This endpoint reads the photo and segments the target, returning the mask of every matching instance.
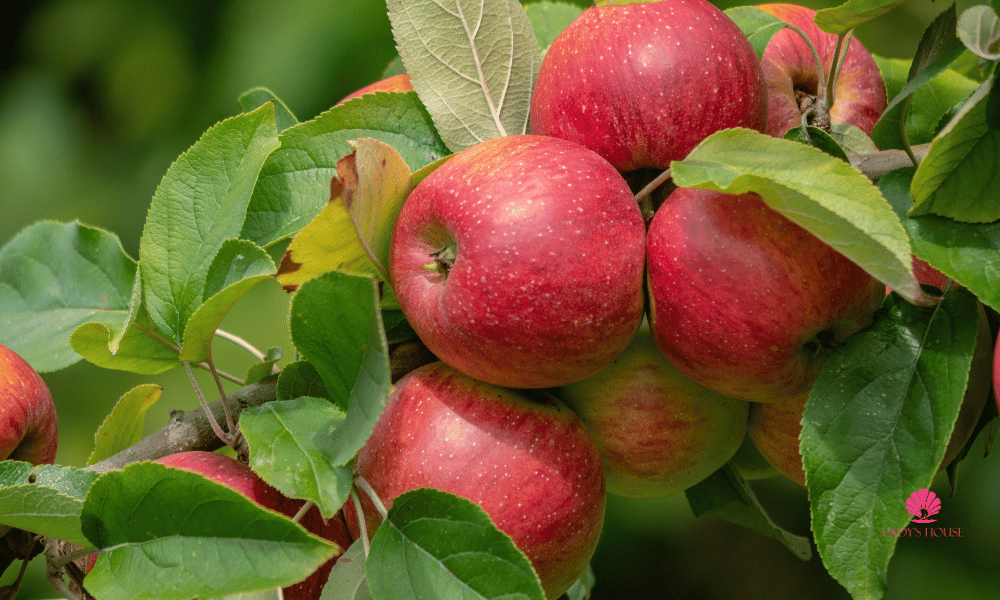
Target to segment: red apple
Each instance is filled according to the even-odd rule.
[[[809,391],[829,348],[869,324],[884,298],[884,285],[837,251],[769,207],[755,194],[734,195],[679,187],[656,212],[649,228],[647,265],[652,332],[659,348],[677,369],[696,382],[725,396],[760,402],[789,400]]]
[[[458,370],[489,383],[516,388],[556,387],[583,379],[610,363],[628,344],[643,318],[644,221],[627,183],[609,163],[583,146],[557,138],[518,134],[489,140],[458,153],[418,184],[404,203],[393,233],[390,266],[391,279],[403,314],[432,353]]]
[[[802,108],[812,104],[820,91],[818,70],[814,56],[803,38],[791,29],[785,28],[774,35],[766,48],[761,60],[769,97],[767,134],[780,137],[791,128],[801,125]],[[856,39],[851,39],[847,52],[835,84],[833,103],[828,109],[831,121],[855,125],[870,135],[878,119],[887,106],[886,90],[878,67],[870,52]],[[762,10],[801,29],[815,46],[824,70],[824,78],[829,78],[837,44],[837,36],[820,30],[814,22],[815,10],[794,4],[764,4],[757,7]]]
[[[360,97],[366,94],[373,93],[378,91],[393,92],[407,92],[413,90],[408,73],[402,73],[382,79],[366,86],[350,94],[339,101],[337,105],[343,104],[349,100]]]
[[[50,392],[39,374],[20,356],[6,346],[0,345],[0,460],[6,459],[23,461],[35,464],[53,464],[57,452],[58,432],[56,411]]]
[[[262,506],[291,517],[295,516],[304,504],[302,500],[288,498],[265,482],[245,464],[233,458],[213,452],[189,451],[169,455],[156,461],[170,467],[197,473],[238,492]],[[316,506],[304,515],[300,523],[311,533],[335,543],[344,551],[351,545],[352,540],[341,513],[324,522]],[[305,580],[283,589],[284,600],[315,600],[319,598],[331,570],[338,557],[334,557]]]
[[[648,328],[644,326],[620,357],[598,373],[582,381],[561,388],[562,398],[586,424],[601,451],[609,493],[630,497],[663,497],[681,492],[706,478],[733,457],[745,436],[748,416],[748,403],[719,395],[691,381],[678,372],[659,352]]]
[[[367,444],[358,452],[354,473],[367,480],[387,507],[401,493],[424,487],[435,488],[464,498],[479,505],[528,557],[539,576],[548,599],[556,599],[583,573],[595,550],[602,528],[605,505],[605,482],[599,451],[582,423],[565,404],[540,391],[530,398],[519,392],[474,380],[439,361],[416,369],[399,381]],[[361,493],[363,510],[369,532],[373,534],[381,519],[370,500]],[[351,502],[344,509],[352,529],[358,526]]]
[[[532,98],[530,116],[532,132],[567,139],[587,146],[611,162],[621,173],[643,168],[665,169],[671,161],[684,158],[704,137],[724,128],[745,127],[763,131],[766,124],[766,89],[758,58],[744,35],[724,13],[706,0],[670,0],[623,6],[598,6],[587,9],[557,37],[544,56]]]

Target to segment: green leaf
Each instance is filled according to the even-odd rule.
[[[71,334],[70,341],[73,350],[90,362],[103,368],[126,371],[146,375],[155,375],[180,366],[179,349],[166,340],[166,335],[158,329],[143,306],[139,307],[135,320],[128,327],[120,326],[110,327],[102,323],[94,322],[81,325]],[[113,354],[110,346],[117,340],[118,348]]]
[[[372,596],[365,575],[365,558],[363,545],[358,541],[351,545],[337,561],[334,565],[319,600],[371,600]]]
[[[0,465],[0,524],[9,526],[87,547],[91,546],[82,532],[80,515],[87,492],[99,475],[92,472],[52,465],[34,465],[17,461],[2,461]]]
[[[773,36],[787,25],[784,21],[754,6],[737,6],[724,11],[736,24],[748,39],[760,59]]]
[[[183,343],[179,357],[181,361],[202,362],[208,358],[212,338],[228,312],[237,301],[259,284],[272,279],[275,272],[275,266],[267,251],[246,240],[226,240],[214,258],[206,274],[203,302],[190,317],[184,330]]]
[[[986,120],[988,97],[995,73],[969,99],[963,107],[934,140],[930,150],[918,168],[912,183],[911,194],[915,202],[909,215],[934,214],[969,223],[987,223],[1000,220],[1000,204],[997,200],[997,191],[1000,187],[1000,130],[991,129]]]
[[[706,513],[711,513],[719,517],[777,540],[804,562],[812,558],[811,540],[793,534],[776,525],[768,515],[745,480],[730,463],[728,463],[701,482],[686,490],[685,494],[693,513],[696,517]]]
[[[584,11],[582,7],[566,2],[545,0],[543,1],[525,5],[524,8],[532,27],[539,45],[543,49],[547,49],[559,34],[564,29]]]
[[[292,584],[305,578],[335,554],[337,547],[307,532],[301,526],[282,515],[262,507],[237,492],[194,473],[169,468],[156,463],[135,463],[120,471],[105,473],[95,481],[84,503],[82,514],[83,532],[94,546],[104,549],[83,585],[101,600],[123,600],[147,598],[173,600],[266,590]]]
[[[771,207],[825,242],[880,280],[913,301],[925,304],[933,301],[921,290],[913,275],[909,240],[899,221],[876,187],[861,173],[847,164],[814,148],[745,129],[728,129],[710,135],[683,160],[672,162],[673,181],[680,186],[714,190],[736,194],[755,192]]]
[[[930,215],[911,217],[905,215],[912,205],[909,192],[915,169],[909,168],[890,173],[880,180],[879,187],[901,220],[911,239],[915,255],[974,293],[982,302],[1000,311],[1000,223],[984,224],[970,224],[957,222],[948,218]]]
[[[426,107],[447,146],[456,152],[489,139],[526,132],[533,80],[540,65],[540,50],[529,20],[518,0],[458,0],[447,5],[431,0],[387,0],[388,13],[399,52],[415,90]]]
[[[304,396],[331,399],[320,374],[312,364],[306,361],[298,361],[287,364],[279,375],[276,388],[276,396],[278,400],[291,400]]]
[[[279,133],[298,124],[300,122],[285,103],[281,100],[269,89],[262,87],[258,87],[248,90],[241,94],[238,101],[242,111],[246,113],[252,112],[268,102],[273,103],[274,108],[276,125]]]
[[[907,99],[941,73],[963,53],[964,47],[956,35],[957,12],[954,3],[949,9],[941,13],[927,28],[924,32],[908,72],[905,85],[898,91],[888,92],[895,94],[876,124],[872,136],[878,146],[884,149],[903,147],[900,124],[907,118]],[[928,107],[923,106],[914,98],[910,105],[917,110],[926,112]],[[911,139],[910,144],[923,143]],[[891,85],[887,80],[886,85],[889,90]],[[946,110],[953,102],[943,108]]]
[[[280,136],[281,146],[265,162],[251,199],[241,237],[266,247],[298,231],[322,209],[330,198],[330,182],[337,175],[336,168],[339,160],[353,151],[348,142],[361,138],[374,138],[391,145],[399,152],[413,171],[449,154],[449,150],[440,139],[427,112],[414,93],[381,93],[368,94],[362,99],[336,106],[312,120],[286,130]]]
[[[805,131],[800,127],[796,127],[789,130],[783,137],[786,139],[813,146],[832,156],[848,163],[849,159],[845,151],[835,139],[832,135],[816,127],[808,126]]]
[[[274,365],[282,358],[283,352],[280,347],[272,347],[265,353],[265,357],[262,362],[254,364],[249,368],[245,382],[246,385],[256,383],[274,374]]]
[[[427,597],[475,599],[545,599],[541,584],[528,559],[516,547],[508,536],[497,530],[487,515],[473,502],[431,489],[420,489],[402,494],[395,499],[386,519],[373,537],[366,570],[372,597],[378,600],[407,600]]]
[[[140,263],[144,301],[154,322],[175,342],[179,343],[188,319],[202,303],[207,273],[213,260],[226,240],[237,238],[243,225],[251,195],[265,159],[279,145],[272,104],[268,103],[256,111],[230,118],[212,127],[169,168],[154,195],[140,243]]]
[[[240,414],[240,429],[247,439],[250,449],[250,466],[264,480],[287,496],[312,501],[318,506],[324,518],[332,518],[343,505],[350,492],[353,474],[351,468],[333,464],[313,440],[319,430],[321,435],[343,422],[346,415],[326,399],[303,397],[292,400],[268,402],[259,407],[248,407]]]
[[[339,272],[332,272],[304,283],[292,301],[291,335],[296,347],[318,372],[331,398],[347,415],[343,423],[329,423],[323,439],[315,441],[329,457],[333,465],[344,465],[351,460],[368,438],[384,407],[391,389],[388,351],[375,282],[371,278]]]
[[[70,346],[70,334],[81,324],[96,321],[110,325],[120,325],[127,317],[132,286],[136,273],[136,262],[125,253],[118,238],[113,234],[75,222],[65,224],[45,221],[33,224],[22,230],[0,249],[0,342],[26,359],[36,370],[44,372],[62,369],[79,361],[80,357]]]
[[[95,448],[86,462],[91,465],[116,454],[138,442],[143,437],[145,413],[159,398],[163,390],[161,386],[153,384],[143,384],[134,388],[121,397],[111,412],[105,419],[95,435]]]
[[[911,145],[930,143],[938,131],[940,121],[954,106],[967,98],[979,86],[976,82],[947,68],[925,84],[917,88],[913,94],[906,119],[906,135]],[[901,104],[883,114],[873,132],[873,137],[878,147],[883,149],[902,148],[903,144],[899,128],[903,108]],[[911,63],[902,59],[890,59],[875,57],[890,97],[898,97],[906,85],[908,69]]]
[[[337,176],[331,183],[331,199],[316,217],[297,234],[287,248],[278,272],[278,279],[284,288],[292,290],[308,279],[333,270],[342,270],[375,275],[388,285],[388,262],[393,226],[404,201],[413,187],[410,170],[400,154],[389,145],[369,137],[352,142],[354,152],[338,161]]]
[[[1000,42],[1000,19],[994,9],[985,5],[976,5],[965,10],[959,19],[957,32],[962,42],[968,49],[981,58],[990,61],[1000,60],[1000,50],[998,46]]]
[[[904,503],[915,490],[929,488],[941,462],[963,399],[977,335],[976,298],[961,287],[948,294],[940,304],[932,308],[915,306],[891,294],[871,327],[849,338],[826,362],[808,400],[804,414],[800,448],[809,486],[813,529],[818,550],[828,571],[856,598],[880,598],[886,591],[886,571],[898,537],[883,534],[883,529],[901,529],[911,520]]]
[[[877,152],[878,149],[872,140],[865,132],[855,125],[842,122],[832,122],[830,135],[843,150],[850,154],[855,154],[860,155]]]
[[[814,20],[817,25],[821,30],[837,35],[842,35],[855,28],[888,12],[897,6],[902,4],[904,0],[850,0],[840,6],[818,10]]]

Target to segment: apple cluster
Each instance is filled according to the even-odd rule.
[[[830,106],[818,111],[816,97],[826,98],[813,52],[797,33],[776,34],[761,60],[732,20],[706,0],[672,0],[668,2],[605,4],[587,9],[553,41],[541,64],[530,107],[531,133],[487,140],[457,153],[418,184],[404,203],[393,230],[389,271],[399,305],[416,334],[439,361],[419,368],[400,379],[369,441],[356,458],[355,473],[386,506],[405,491],[430,486],[477,502],[531,560],[550,599],[559,596],[581,573],[595,550],[603,519],[605,493],[644,498],[676,494],[703,480],[733,457],[747,435],[752,405],[788,407],[806,396],[831,348],[871,323],[886,287],[845,257],[750,194],[735,196],[693,189],[677,188],[651,214],[643,214],[635,197],[636,173],[664,170],[717,130],[742,126],[778,136],[818,115],[870,131],[887,100],[874,59],[853,39],[843,68],[854,94],[845,87]],[[837,39],[811,26],[813,11],[794,5],[766,5],[763,9],[799,27],[811,38],[828,76]],[[382,518],[373,498],[361,500],[366,529],[372,532]],[[365,89],[409,91],[409,80],[396,76]],[[358,516],[350,505],[344,507],[352,532],[361,532]]]

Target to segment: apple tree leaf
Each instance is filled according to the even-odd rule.
[[[248,385],[258,382],[274,374],[274,365],[282,358],[283,354],[282,347],[276,347],[268,348],[262,361],[251,366],[248,370],[247,376],[244,383]]]
[[[281,146],[265,162],[251,199],[241,237],[266,247],[297,232],[320,212],[330,198],[330,181],[337,175],[336,168],[339,160],[353,151],[348,142],[361,138],[374,138],[390,145],[398,151],[413,171],[450,153],[437,133],[429,115],[414,93],[376,92],[334,107],[315,118],[283,131],[280,137]]]
[[[966,9],[958,20],[958,35],[965,47],[981,58],[990,61],[1000,60],[1000,50],[998,46],[1000,42],[1000,18],[991,6],[977,5]]]
[[[938,132],[940,120],[951,110],[970,96],[978,88],[979,83],[947,68],[921,86],[915,89],[905,118],[907,139],[911,145],[930,143]],[[901,104],[883,114],[873,132],[873,138],[880,149],[903,148],[903,143],[900,131],[900,120],[904,118]],[[875,56],[889,95],[898,98],[907,82],[908,70],[912,62],[902,59],[889,59]]]
[[[267,102],[273,103],[274,108],[276,125],[279,133],[293,126],[297,125],[299,121],[286,104],[281,100],[269,89],[262,87],[259,87],[248,90],[240,95],[238,102],[243,112],[246,113],[254,111]]]
[[[193,313],[185,326],[179,360],[191,362],[202,362],[208,358],[210,345],[215,332],[228,312],[237,301],[258,285],[273,278],[276,266],[267,251],[247,240],[225,240],[216,254],[206,274],[203,302]]]
[[[574,20],[581,15],[584,9],[580,6],[566,2],[558,1],[542,0],[544,1],[527,4],[524,7],[539,45],[543,49],[547,49],[561,32]]]
[[[897,6],[902,4],[904,0],[849,0],[843,4],[835,7],[818,10],[814,20],[818,27],[823,31],[837,35],[842,35],[862,24],[866,23],[888,12]]]
[[[904,144],[901,133],[901,122],[908,120],[906,114],[908,107],[923,111],[929,110],[914,99],[909,105],[905,101],[940,74],[964,52],[964,47],[956,35],[957,13],[954,3],[949,9],[944,11],[927,27],[918,45],[916,53],[907,72],[905,84],[897,91],[892,83],[883,76],[889,94],[892,99],[876,124],[872,136],[878,146],[883,149],[902,148]],[[876,59],[880,67],[886,59]],[[913,140],[908,137],[909,143],[923,143]],[[947,110],[953,102],[943,108]],[[936,124],[937,118],[932,125]]]
[[[702,142],[682,161],[674,161],[671,166],[674,182],[680,186],[714,190],[735,194],[755,192],[771,207],[825,242],[877,278],[916,303],[927,304],[934,302],[920,287],[913,274],[909,239],[899,220],[878,190],[863,174],[846,163],[815,148],[784,139],[773,138],[749,129],[727,129],[711,135]]]
[[[76,363],[81,358],[70,346],[70,336],[76,327],[89,322],[99,322],[111,326],[121,325],[127,318],[132,287],[137,268],[136,261],[127,255],[114,234],[76,222],[66,223],[43,221],[27,226],[0,248],[0,342],[21,356],[40,372],[56,371]]]
[[[845,162],[849,162],[849,158],[845,151],[831,134],[823,130],[813,126],[807,126],[804,131],[802,127],[795,127],[787,131],[783,137],[786,139],[813,146],[823,151],[828,154]]]
[[[436,490],[424,488],[404,493],[394,500],[386,518],[373,537],[366,565],[367,576],[372,595],[374,599],[412,600],[425,597],[482,599],[545,599],[541,584],[529,561],[508,536],[496,529],[489,517],[479,506],[467,500]]]
[[[856,598],[880,598],[885,593],[887,568],[898,537],[883,534],[883,529],[899,530],[911,520],[904,503],[915,490],[929,488],[941,463],[964,396],[978,331],[976,298],[968,290],[956,288],[934,307],[917,307],[892,293],[870,327],[849,338],[824,364],[805,407],[800,445],[811,504],[812,526],[818,550],[829,573]]]
[[[754,6],[738,6],[724,10],[726,15],[730,17],[745,35],[759,58],[763,56],[764,52],[772,37],[787,25],[784,21]]]
[[[18,461],[2,461],[0,465],[0,524],[21,529],[87,547],[92,547],[82,532],[80,516],[86,494],[99,474],[88,471],[55,465],[34,465]]]
[[[850,154],[861,155],[869,153],[877,152],[879,149],[872,140],[865,132],[855,125],[849,123],[839,122],[832,122],[830,135],[843,150]]]
[[[524,9],[517,0],[457,0],[447,3],[430,0],[387,0],[388,12],[398,50],[414,89],[427,109],[447,146],[455,153],[490,138],[526,133],[533,81],[540,63],[539,45]]]
[[[276,396],[278,400],[290,400],[304,396],[328,399],[331,399],[322,378],[314,366],[306,360],[292,362],[284,366],[278,377],[276,388]]]
[[[292,301],[290,329],[293,343],[302,355],[318,372],[331,399],[347,415],[342,422],[327,422],[321,431],[324,438],[315,442],[329,458],[332,465],[346,465],[369,437],[391,391],[388,349],[378,303],[377,283],[370,277],[334,271],[308,281],[301,286]]]
[[[82,325],[73,332],[70,338],[70,343],[74,351],[91,363],[103,368],[148,375],[153,375],[165,372],[182,364],[179,360],[179,348],[168,341],[165,333],[160,331],[150,317],[144,305],[140,305],[134,320],[128,326],[120,325],[111,326],[98,322],[93,322]],[[112,354],[111,348],[116,339],[118,343],[118,349]]]
[[[811,543],[809,539],[791,533],[778,526],[771,520],[742,475],[728,463],[701,482],[686,490],[685,494],[693,513],[696,517],[706,513],[711,513],[735,524],[751,529],[776,540],[782,544],[803,561],[809,561],[812,556]]]
[[[235,491],[195,473],[174,469],[156,463],[142,462],[100,476],[92,486],[84,502],[81,518],[84,535],[94,546],[103,550],[83,584],[96,597],[108,600],[152,599],[173,600],[267,590],[300,582],[338,552],[336,546],[313,535],[289,518],[259,505]]]
[[[95,436],[95,448],[86,462],[91,465],[116,454],[138,442],[143,437],[145,413],[161,396],[163,388],[154,384],[143,384],[134,388],[121,397],[99,428]]]
[[[1000,310],[1000,222],[985,224],[969,224],[934,215],[926,215],[911,217],[906,214],[912,206],[910,188],[915,169],[909,168],[887,174],[879,183],[884,195],[900,218],[912,241],[913,250],[915,255],[971,291],[984,303],[996,310]]]
[[[970,223],[988,223],[1000,220],[1000,204],[997,200],[997,191],[1000,187],[1000,130],[990,128],[986,118],[988,99],[995,74],[976,90],[957,114],[935,138],[927,155],[918,168],[912,183],[911,193],[914,203],[909,215],[935,214]]]
[[[358,540],[349,547],[337,560],[333,567],[319,600],[373,600],[367,581],[365,571],[365,555],[362,543]]]
[[[202,303],[206,276],[213,260],[226,240],[238,238],[243,225],[251,195],[265,159],[279,145],[272,104],[268,103],[253,112],[232,117],[213,126],[170,167],[154,194],[141,239],[139,249],[144,302],[152,319],[171,341],[179,343],[189,318]]]
[[[330,200],[317,216],[297,234],[287,248],[278,271],[278,280],[286,290],[293,290],[304,281],[335,269],[375,275],[388,285],[388,254],[393,225],[405,199],[413,187],[410,170],[400,154],[389,145],[369,137],[352,142],[353,152],[337,162],[337,174],[330,184]]]
[[[313,440],[319,430],[321,435],[328,432],[322,428],[334,428],[343,422],[345,415],[329,400],[317,398],[301,397],[293,400],[273,401],[258,407],[247,407],[240,414],[240,430],[246,437],[250,450],[250,467],[268,483],[287,496],[312,501],[318,506],[324,519],[333,517],[347,499],[350,492],[353,474],[350,467],[334,465]]]

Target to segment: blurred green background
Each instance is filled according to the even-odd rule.
[[[264,86],[274,91],[302,121],[312,118],[350,92],[378,78],[395,51],[383,0],[278,1],[274,0],[53,0],[8,4],[0,92],[0,245],[29,223],[42,219],[77,220],[116,232],[128,254],[136,257],[143,224],[154,189],[172,161],[212,124],[237,112],[236,97],[249,87]],[[682,496],[650,502],[610,498],[605,533],[593,564],[598,581],[594,599],[847,599],[847,593],[825,573],[818,559],[803,564],[775,541],[710,517],[695,520]],[[943,499],[941,526],[962,528],[962,539],[903,539],[891,566],[889,598],[903,600],[988,600],[1000,598],[1000,471],[996,457],[984,459],[981,441],[961,469],[959,493],[949,498],[945,480],[939,479],[934,488]],[[164,395],[146,418],[149,431],[166,423],[168,409],[190,410],[197,405],[186,377],[178,370],[150,378],[102,370],[82,362],[64,371],[44,375],[59,409],[60,464],[82,466],[93,448],[94,432],[120,396],[136,385],[152,381],[164,387]],[[260,348],[288,345],[287,296],[275,284],[260,286],[237,305],[222,325]],[[926,0],[911,0],[857,32],[871,51],[887,56],[911,58],[923,28],[947,5]],[[756,482],[755,490],[778,523],[803,536],[809,532],[806,492],[781,478]],[[42,561],[34,560],[18,599],[53,598],[56,594],[45,581]],[[219,367],[241,376],[253,360],[243,352],[222,341],[214,346]],[[14,580],[13,568],[0,579],[3,586]],[[817,8],[838,2],[804,2]],[[724,8],[739,2],[716,2]]]

